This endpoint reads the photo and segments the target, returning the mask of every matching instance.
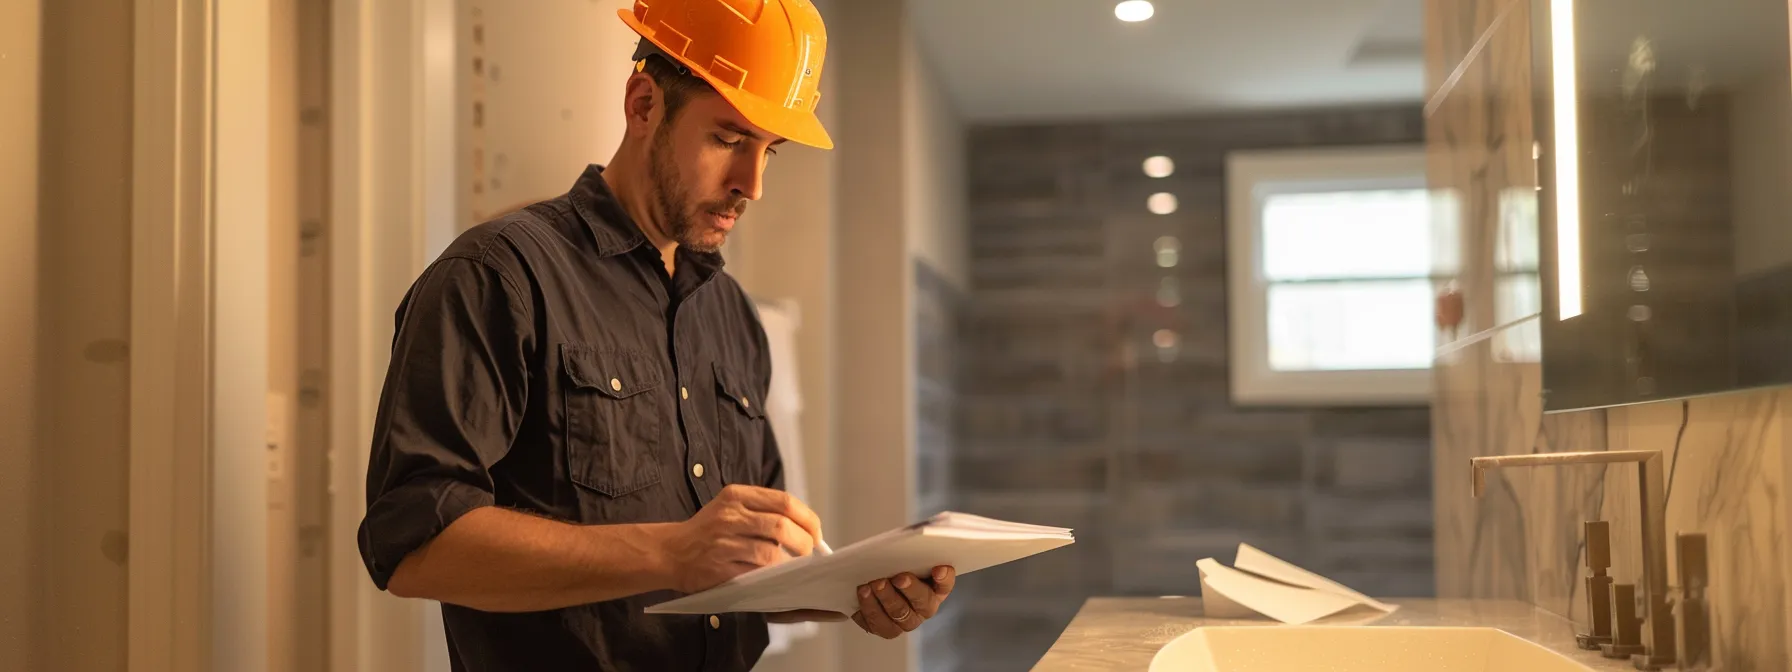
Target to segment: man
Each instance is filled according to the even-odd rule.
[[[633,670],[747,670],[767,645],[766,617],[752,614],[646,615],[644,607],[816,549],[821,541],[821,522],[805,504],[782,492],[782,460],[762,408],[771,375],[766,338],[746,294],[721,268],[720,247],[748,201],[759,198],[765,161],[785,139],[826,149],[832,142],[813,113],[826,41],[820,17],[807,1],[656,0],[620,14],[643,38],[625,93],[626,136],[608,167],[591,166],[569,192],[469,230],[417,279],[398,309],[393,354],[376,420],[359,550],[376,585],[397,595],[441,601],[453,669],[470,671]],[[941,567],[924,577],[903,574],[860,586],[854,622],[867,632],[893,639],[934,615],[956,581],[951,567]],[[781,620],[844,620],[846,615],[808,612],[772,615]]]

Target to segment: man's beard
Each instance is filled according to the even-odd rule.
[[[709,202],[697,202],[692,199],[686,186],[679,177],[671,159],[672,151],[669,128],[663,127],[656,132],[650,159],[649,172],[655,186],[656,214],[665,234],[682,247],[698,252],[712,253],[718,251],[726,240],[726,233],[709,227],[703,216],[709,213],[729,213],[738,218],[746,210],[746,198],[735,197]]]

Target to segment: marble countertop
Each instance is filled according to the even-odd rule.
[[[1039,672],[1146,670],[1157,651],[1173,639],[1199,626],[1273,626],[1276,622],[1265,619],[1206,619],[1199,598],[1169,597],[1164,598],[1095,598],[1088,601],[1049,651],[1032,670]],[[1578,649],[1572,622],[1519,601],[1448,599],[1388,600],[1401,608],[1390,614],[1355,610],[1315,622],[1310,625],[1344,625],[1442,627],[1493,627],[1539,644],[1599,671],[1635,670],[1628,660],[1605,659],[1597,652]]]

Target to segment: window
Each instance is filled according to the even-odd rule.
[[[1434,277],[1454,266],[1455,239],[1433,223],[1433,199],[1426,187],[1423,148],[1400,147],[1237,153],[1228,157],[1232,396],[1236,403],[1274,405],[1426,404],[1430,393],[1430,367],[1436,348]]]
[[[1495,361],[1537,363],[1541,361],[1541,328],[1536,318],[1541,315],[1542,289],[1539,269],[1538,202],[1536,189],[1527,187],[1515,187],[1500,191],[1498,198],[1498,242],[1494,252],[1495,291],[1494,300],[1494,323],[1497,330],[1492,338],[1492,355]]]

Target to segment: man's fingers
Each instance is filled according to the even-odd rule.
[[[734,564],[742,567],[742,572],[782,562],[788,557],[778,545],[770,541],[745,536],[719,539],[715,543],[715,549],[711,557],[715,560]]]
[[[753,561],[757,567],[770,566],[785,561],[789,556],[782,547],[775,543],[768,541],[758,540],[753,543]]]
[[[879,600],[872,585],[866,585],[858,588],[858,597],[860,605],[860,615],[865,629],[872,634],[888,639],[893,639],[901,635],[903,630],[891,620]]]
[[[910,605],[908,601],[890,580],[879,580],[873,583],[874,592],[887,617],[904,632],[915,630],[925,619]]]
[[[851,620],[867,633],[871,633],[870,628],[862,612],[856,612],[851,616]]]
[[[783,547],[788,549],[800,556],[811,554],[816,544],[816,537],[789,519],[779,516],[776,525],[777,542]]]
[[[954,566],[939,566],[934,568],[931,574],[933,589],[935,594],[942,598],[950,594],[955,585],[956,574]]]
[[[818,541],[823,538],[822,524],[818,515],[805,503],[793,496],[788,498],[788,509],[785,513],[789,518],[810,535],[813,539]]]
[[[714,559],[733,563],[752,564],[754,560],[756,543],[749,539],[736,537],[716,540],[712,556]]]
[[[905,573],[893,578],[891,583],[907,602],[909,606],[923,618],[931,618],[936,614],[937,600],[931,587],[925,582],[911,574]]]
[[[789,519],[781,515],[769,513],[748,512],[749,526],[754,530],[753,534],[759,538],[776,544],[799,556],[809,555],[816,544],[812,536]]]
[[[822,538],[821,522],[818,516],[805,503],[783,491],[759,487],[734,485],[727,488],[725,492],[734,492],[744,506],[753,511],[781,515],[789,519],[806,532],[814,539],[818,540]]]

